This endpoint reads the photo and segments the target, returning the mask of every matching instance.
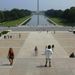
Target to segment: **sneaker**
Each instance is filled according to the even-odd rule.
[[[47,65],[44,66],[47,67]]]
[[[48,66],[51,67],[51,65]]]
[[[12,64],[11,62],[10,65]]]

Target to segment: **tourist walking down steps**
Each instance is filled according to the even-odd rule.
[[[9,50],[7,58],[9,59],[10,65],[13,65],[14,53],[12,48],[9,48]]]
[[[35,49],[35,56],[39,55],[38,54],[38,49],[36,45],[34,51]]]
[[[48,45],[48,49],[47,47],[45,51],[46,55],[46,60],[45,67],[47,67],[47,63],[49,60],[49,67],[51,67],[51,54],[53,54],[53,52],[50,45]]]

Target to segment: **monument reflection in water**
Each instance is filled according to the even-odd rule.
[[[37,25],[39,25],[39,13],[37,16]]]
[[[37,0],[37,25],[39,25],[39,0]]]

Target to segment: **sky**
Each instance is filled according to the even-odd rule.
[[[0,0],[0,10],[10,10],[14,8],[23,9],[27,9],[33,11],[37,11],[37,0]],[[75,7],[75,0],[39,0],[39,8],[40,12],[41,10],[45,11],[51,9],[60,10],[58,9],[64,10],[69,8],[70,10],[70,7],[73,7],[71,6]]]

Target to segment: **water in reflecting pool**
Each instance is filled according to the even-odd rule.
[[[29,21],[26,23],[22,25],[55,25],[53,23],[49,22],[45,16],[41,15],[33,15]]]

